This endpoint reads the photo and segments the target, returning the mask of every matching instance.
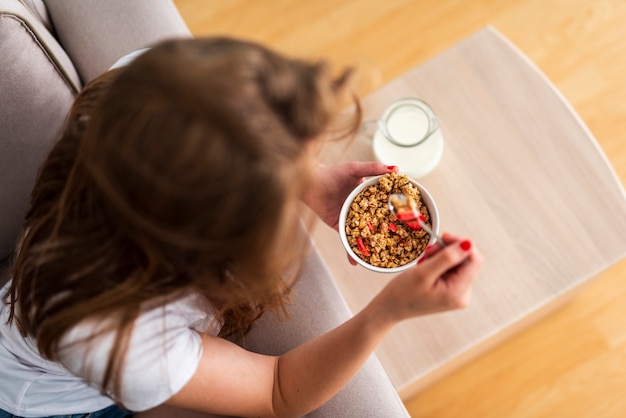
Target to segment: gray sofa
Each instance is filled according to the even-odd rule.
[[[73,99],[83,85],[107,69],[121,56],[166,38],[192,36],[171,0],[0,0],[0,263],[1,285],[8,279],[7,271],[38,168],[57,136]],[[242,345],[251,350],[268,354],[279,354],[344,322],[350,313],[323,261],[314,248],[306,261],[306,267],[295,289],[290,321],[281,321],[268,315],[260,319]],[[339,395],[310,416],[317,417],[404,417],[409,416],[376,358],[372,356],[357,376]]]

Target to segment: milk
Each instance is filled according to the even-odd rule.
[[[437,165],[441,159],[443,152],[443,138],[438,125],[435,131],[424,141],[413,146],[400,146],[391,142],[379,128],[373,136],[373,151],[377,160],[387,165],[397,165],[400,172],[405,173],[414,178],[420,178],[431,172]],[[420,108],[413,106],[399,106],[384,121],[387,132],[396,142],[405,145],[417,143],[422,138],[427,135],[433,121],[434,114],[429,121],[429,116]]]

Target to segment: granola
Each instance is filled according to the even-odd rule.
[[[404,265],[416,259],[424,251],[431,236],[423,230],[413,230],[397,220],[388,207],[388,198],[391,193],[400,193],[413,197],[428,226],[430,226],[430,215],[426,206],[422,201],[419,189],[410,182],[408,176],[403,174],[389,173],[380,177],[377,183],[364,189],[352,202],[347,216],[345,230],[348,241],[353,251],[359,258],[373,266],[384,268],[392,268]]]

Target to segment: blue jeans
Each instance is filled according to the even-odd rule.
[[[61,415],[46,417],[44,418],[129,418],[134,417],[132,413],[114,405],[111,406],[99,411],[89,413],[79,414]],[[1,409],[0,410],[0,418],[20,418]]]

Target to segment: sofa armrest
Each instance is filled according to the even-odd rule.
[[[69,108],[80,87],[80,80],[69,58],[46,28],[23,4],[16,0],[2,0],[0,4],[0,80],[1,101],[0,106],[0,261],[5,260],[13,250],[23,219],[38,169],[59,132]]]

